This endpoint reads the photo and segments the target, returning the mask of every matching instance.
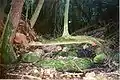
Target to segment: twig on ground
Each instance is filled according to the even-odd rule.
[[[10,73],[6,73],[8,74],[6,75],[17,76],[21,77],[22,80],[26,77],[26,78],[30,78],[34,79],[43,80],[39,77],[37,77],[30,75],[23,75]]]

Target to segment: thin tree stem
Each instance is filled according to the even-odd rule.
[[[70,0],[66,0],[65,8],[64,19],[64,29],[62,37],[70,36],[68,29],[68,18],[69,8],[69,4]]]
[[[35,10],[34,15],[33,13],[32,17],[30,21],[31,25],[31,28],[33,28],[35,24],[35,22],[36,22],[40,12],[44,2],[44,0],[39,0],[39,1]]]

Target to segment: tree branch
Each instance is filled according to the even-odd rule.
[[[40,12],[44,2],[44,0],[39,0],[39,1],[35,10],[34,15],[33,13],[32,17],[30,21],[31,25],[31,27],[32,29],[35,24],[35,22],[36,22]]]

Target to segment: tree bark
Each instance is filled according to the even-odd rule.
[[[11,9],[11,18],[14,29],[15,28],[18,26],[19,21],[21,17],[22,7],[23,9],[24,0],[12,0]]]
[[[16,30],[18,26],[20,18],[21,18],[22,9],[24,4],[24,0],[12,0],[11,7],[10,17],[13,27],[13,33],[12,33],[10,41],[13,43],[13,39],[15,36]]]

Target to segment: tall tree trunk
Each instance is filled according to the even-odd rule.
[[[22,7],[23,9],[24,0],[12,0],[11,9],[11,18],[14,29],[15,28],[18,26],[19,21],[21,17]]]
[[[34,15],[33,13],[32,17],[30,21],[32,29],[33,27],[34,26],[36,21],[38,17],[42,7],[44,2],[44,0],[39,0],[39,1],[35,10]]]
[[[20,18],[21,18],[22,9],[24,4],[24,0],[12,0],[11,9],[10,17],[13,27],[13,32],[11,36],[11,42],[12,42],[14,37],[15,37],[16,30],[18,26]]]
[[[4,10],[7,4],[7,0],[0,0],[0,21],[4,19],[5,15]]]
[[[68,29],[68,19],[69,7],[70,0],[66,0],[65,10],[64,17],[64,29],[62,37],[65,37],[70,36]]]
[[[12,0],[11,9],[8,15],[5,26],[4,27],[3,33],[1,39],[1,47],[0,51],[2,55],[2,63],[5,64],[9,64],[15,61],[17,58],[15,53],[11,42],[13,42],[13,38],[14,38],[17,27],[20,19],[23,6],[24,2],[24,0]]]

